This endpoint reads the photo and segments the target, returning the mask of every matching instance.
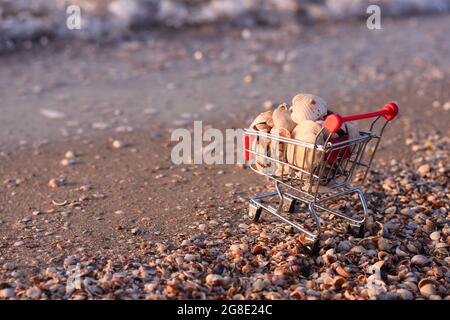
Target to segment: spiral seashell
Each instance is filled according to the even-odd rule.
[[[252,147],[251,149],[255,151],[258,155],[255,155],[255,165],[257,170],[261,172],[265,172],[267,170],[271,167],[271,163],[268,159],[263,156],[264,155],[268,156],[269,154],[269,146],[268,144],[264,142],[259,141],[256,138],[253,142]]]
[[[296,124],[292,119],[291,117],[291,113],[289,110],[289,106],[285,103],[278,105],[278,108],[273,111],[272,120],[273,118],[273,123],[275,128],[283,128],[290,132],[291,131],[295,128]]]
[[[321,98],[317,96],[310,94],[297,94],[292,100],[292,113],[291,117],[294,122],[298,124],[306,120],[311,120],[315,121],[324,118],[327,114],[327,106],[325,101]]]
[[[276,157],[277,160],[282,161],[286,161],[285,157],[286,149],[288,144],[272,139],[270,143],[270,153],[271,157]],[[274,161],[273,162],[275,166],[275,170],[274,174],[277,176],[281,176],[290,174],[292,172],[292,168],[287,165],[284,165]],[[272,128],[271,133],[272,135],[284,137],[291,138],[291,133],[287,129],[283,128]]]

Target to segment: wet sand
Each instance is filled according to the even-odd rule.
[[[49,266],[60,266],[68,256],[77,254],[127,260],[128,255],[141,262],[152,257],[144,248],[164,244],[177,247],[185,238],[214,239],[228,229],[238,238],[242,224],[251,224],[245,216],[248,196],[271,189],[264,179],[239,166],[171,165],[169,131],[177,127],[192,127],[192,120],[203,120],[204,124],[220,128],[243,127],[262,109],[265,101],[286,102],[298,91],[317,93],[324,97],[333,110],[345,114],[370,111],[392,100],[399,102],[402,115],[388,128],[377,157],[378,173],[387,178],[394,159],[405,162],[399,169],[416,171],[417,162],[408,164],[408,157],[420,158],[425,140],[439,132],[439,139],[448,135],[450,92],[450,43],[447,38],[450,22],[448,16],[386,20],[381,31],[368,31],[363,24],[344,24],[303,29],[254,29],[246,40],[235,30],[208,29],[171,35],[162,33],[138,34],[133,41],[99,47],[93,44],[57,44],[1,56],[0,62],[0,95],[2,99],[0,125],[1,162],[0,167],[0,262],[26,275],[34,275]],[[76,164],[63,167],[60,162],[68,150],[74,151]],[[64,178],[66,184],[53,190],[46,185],[51,178]],[[390,202],[381,204],[374,202],[373,212],[382,213]],[[126,148],[114,149],[110,143],[115,139],[125,142]],[[438,194],[438,207],[448,208],[448,199]],[[259,231],[271,225],[270,219],[257,227]],[[9,273],[5,273],[2,280],[9,283]],[[431,174],[426,181],[435,181]]]

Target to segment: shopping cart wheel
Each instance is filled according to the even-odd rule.
[[[365,227],[365,223],[364,223],[359,226],[358,235],[359,238],[364,238],[366,229]]]
[[[297,202],[297,200],[292,198],[286,197],[284,197],[284,200],[286,205],[286,209],[288,213],[293,213],[295,210],[295,206]]]
[[[309,248],[309,255],[312,256],[318,256],[320,252],[320,243],[319,239],[318,239],[314,241]]]
[[[250,219],[252,219],[253,222],[258,222],[260,218],[262,210],[262,208],[250,203],[249,206],[249,210],[248,215]]]
[[[365,225],[364,223],[360,225],[351,225],[351,223],[348,227],[347,233],[357,238],[364,238],[366,230]]]

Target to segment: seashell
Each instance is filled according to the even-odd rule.
[[[291,131],[295,128],[296,124],[292,119],[291,117],[291,113],[287,104],[285,103],[279,105],[277,109],[273,111],[272,119],[273,121],[274,127],[279,128],[283,128],[290,132]]]
[[[289,138],[291,138],[291,134],[289,130],[281,127],[275,127],[271,129],[270,133],[274,135]]]
[[[65,154],[65,158],[71,159],[76,157],[74,156],[76,156],[74,151],[69,150],[69,152],[68,150]]]
[[[413,293],[405,289],[398,289],[396,292],[399,297],[403,300],[413,300],[414,296]]]
[[[266,142],[261,140],[255,139],[253,142],[252,146],[252,150],[253,150],[257,153],[255,157],[255,165],[257,170],[263,172],[271,168],[271,161],[264,157],[269,155],[268,151],[270,150],[268,149],[269,145]]]
[[[114,140],[112,143],[112,147],[116,149],[121,149],[125,147],[125,145],[122,141],[118,140]]]
[[[241,252],[241,250],[239,244],[235,244],[231,245],[229,249],[230,251],[231,252],[235,254],[240,254]]]
[[[350,275],[343,267],[339,266],[337,266],[335,270],[337,274],[345,278],[351,277],[350,276]]]
[[[435,246],[437,250],[438,249],[444,249],[448,247],[449,247],[449,245],[445,243],[441,242],[438,243],[437,242]]]
[[[317,163],[321,156],[321,152],[316,152],[315,156],[313,149],[305,147],[292,144],[288,144],[287,149],[287,161],[292,164],[300,168],[310,172],[314,165],[313,163],[313,154],[316,162]],[[292,138],[305,142],[314,144],[316,141],[319,145],[324,143],[322,136],[317,136],[321,130],[321,126],[313,121],[304,121],[295,127],[292,133]]]
[[[54,200],[52,200],[52,204],[56,206],[64,206],[68,204],[68,202],[69,201],[65,200],[62,202],[58,202]]]
[[[273,157],[278,160],[284,162],[286,161],[285,156],[286,154],[287,144],[274,139],[271,139],[269,148],[271,157]],[[291,167],[281,164],[277,162],[273,161],[273,164],[275,168],[274,174],[277,176],[287,175],[291,173],[292,171]],[[291,138],[291,133],[287,129],[283,128],[272,128],[271,133],[272,135],[284,137]]]
[[[389,251],[392,247],[392,246],[388,240],[382,237],[380,237],[377,242],[377,246],[379,250],[385,251]]]
[[[317,96],[310,94],[299,94],[294,96],[292,100],[292,113],[291,117],[294,122],[298,124],[306,120],[319,120],[327,115],[327,109],[326,102],[321,98]]]
[[[434,241],[439,241],[440,237],[440,232],[438,231],[436,231],[430,234],[430,239]]]
[[[27,290],[26,293],[27,298],[32,299],[32,300],[39,299],[41,296],[41,289],[35,286],[36,287],[32,287]]]
[[[250,264],[248,263],[242,267],[241,271],[244,273],[249,273],[252,269]]]
[[[228,282],[227,279],[219,275],[215,274],[208,274],[205,279],[205,281],[208,285],[213,286],[219,286],[224,285]]]
[[[5,299],[14,298],[15,296],[15,292],[14,288],[5,288],[0,290],[0,299]]]
[[[272,117],[272,111],[265,111],[267,112],[260,113],[254,120],[250,126],[250,129],[254,130],[258,130],[256,127],[256,125],[261,124],[265,124],[271,127],[272,127],[271,124],[273,124]]]
[[[344,252],[344,253],[348,251],[352,248],[352,243],[350,241],[346,240],[342,241],[338,243],[338,248],[340,252]]]
[[[418,283],[418,287],[421,294],[426,297],[429,297],[437,294],[437,292],[436,288],[439,284],[437,281],[431,278],[427,278],[420,280],[420,282]]]
[[[384,266],[385,266],[385,262],[383,261],[378,261],[372,265],[371,268],[371,269],[373,273],[377,279],[381,280],[381,273]]]
[[[389,253],[388,253],[384,251],[379,251],[377,255],[380,261],[381,260],[389,260],[389,257],[390,259]]]
[[[296,125],[292,132],[291,136],[296,139],[298,139],[297,136],[301,136],[310,133],[316,135],[320,133],[322,129],[322,124],[321,126],[320,122],[316,122],[311,120],[306,120]]]
[[[92,278],[85,278],[83,281],[83,286],[87,292],[94,296],[101,296],[103,292],[102,288],[99,286],[97,284],[96,280]]]
[[[367,280],[367,276],[362,274],[361,274],[357,277],[357,281],[360,283],[365,283]]]
[[[256,124],[255,127],[255,128],[257,131],[270,132],[270,131],[272,127],[264,123],[260,124]]]
[[[333,285],[336,287],[341,287],[346,283],[346,279],[344,277],[340,276],[337,276],[333,278]]]
[[[422,255],[416,255],[411,258],[411,264],[420,266],[421,267],[428,265],[431,262],[430,259]]]
[[[354,246],[350,251],[350,253],[355,254],[362,254],[366,252],[367,251],[363,246],[357,245],[359,246]]]
[[[265,251],[264,247],[258,244],[256,245],[252,248],[252,253],[256,255],[256,254],[260,254],[264,252]]]
[[[53,189],[57,188],[64,185],[65,183],[64,179],[53,179],[55,178],[51,179],[48,183],[48,187],[52,188]]]
[[[265,285],[264,280],[260,279],[256,279],[256,281],[254,281],[252,286],[254,291],[257,292],[262,291],[264,289]]]

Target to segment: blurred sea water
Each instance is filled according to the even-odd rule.
[[[322,21],[331,21],[367,17],[366,8],[371,4],[379,4],[383,16],[402,16],[406,15],[450,12],[450,0],[0,0],[0,47],[14,40],[34,39],[44,36],[62,38],[73,37],[85,39],[95,39],[120,37],[133,29],[162,27],[177,29],[184,27],[209,24],[226,23],[243,27],[252,27],[258,25],[278,25],[286,23],[314,23]],[[69,30],[66,25],[67,14],[66,7],[75,4],[81,8],[81,30]]]

